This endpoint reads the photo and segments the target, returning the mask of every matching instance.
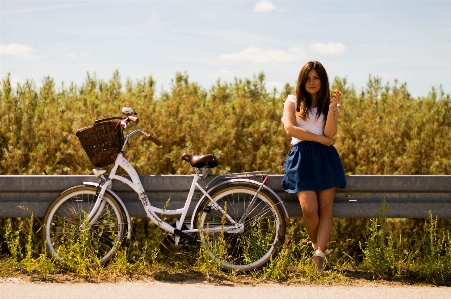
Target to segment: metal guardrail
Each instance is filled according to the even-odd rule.
[[[347,188],[337,190],[334,206],[334,218],[370,218],[378,216],[384,201],[386,202],[386,217],[393,218],[425,218],[429,216],[429,212],[440,218],[451,218],[451,176],[441,175],[350,175],[346,177]],[[97,182],[95,176],[71,175],[2,175],[0,179],[0,217],[25,217],[33,215],[37,217],[43,217],[48,206],[63,190],[86,181]],[[184,202],[190,187],[192,176],[188,175],[141,175],[140,178],[152,204],[158,207],[164,207],[169,198],[168,209],[180,208]],[[295,194],[286,194],[280,186],[282,175],[270,175],[268,186],[276,192],[284,202],[290,217],[302,217],[301,209]],[[137,196],[129,187],[116,181],[113,185],[113,190],[122,198],[132,217],[146,217],[145,213]],[[193,199],[192,208],[200,197],[198,192]],[[210,176],[205,180],[205,184],[214,176]]]

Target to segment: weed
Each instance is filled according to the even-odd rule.
[[[415,271],[420,279],[427,281],[431,281],[435,284],[443,285],[451,280],[451,274],[449,270],[451,266],[451,251],[449,245],[451,240],[449,231],[441,236],[437,235],[437,225],[438,221],[437,217],[434,218],[431,213],[425,224],[425,228],[419,240],[421,249],[417,251],[415,262],[416,263],[412,264],[411,270]]]
[[[61,272],[87,279],[107,280],[128,277],[148,276],[169,279],[171,275],[186,273],[192,271],[207,279],[225,279],[233,281],[246,277],[255,281],[295,282],[302,281],[325,284],[335,281],[347,281],[353,277],[352,273],[370,274],[374,278],[381,279],[418,281],[439,285],[448,285],[451,278],[451,264],[450,233],[439,219],[430,217],[421,224],[422,230],[414,229],[414,242],[406,242],[407,236],[404,227],[411,222],[403,220],[390,220],[381,216],[368,222],[366,242],[360,244],[364,255],[362,262],[349,255],[336,251],[326,258],[326,272],[318,273],[312,263],[312,247],[307,244],[308,236],[299,219],[288,220],[286,241],[280,253],[263,268],[246,273],[224,272],[206,249],[202,246],[188,245],[176,247],[166,241],[165,233],[147,219],[141,218],[132,219],[134,230],[133,238],[129,241],[125,241],[108,264],[102,266],[89,257],[91,235],[82,233],[75,235],[68,234],[60,253],[65,259],[64,263],[48,257],[45,246],[36,239],[36,227],[35,218],[29,219],[1,219],[6,224],[3,228],[7,251],[0,259],[0,275],[14,275],[18,273],[26,273],[45,279]],[[225,245],[219,236],[214,243],[218,252],[226,252]],[[210,235],[206,233],[203,239],[209,242]]]

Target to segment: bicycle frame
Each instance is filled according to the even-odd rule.
[[[136,129],[125,136],[125,140],[121,151],[116,158],[115,163],[107,179],[101,174],[101,184],[96,185],[98,189],[96,201],[87,218],[90,225],[94,224],[102,213],[105,203],[102,199],[107,189],[110,189],[114,180],[119,181],[127,185],[137,193],[148,218],[156,225],[169,233],[173,233],[176,246],[181,236],[190,240],[194,238],[187,234],[199,232],[199,229],[194,228],[194,219],[191,219],[190,226],[187,230],[181,230],[186,217],[196,189],[200,190],[203,194],[196,207],[196,209],[205,197],[211,200],[212,208],[219,211],[229,220],[232,225],[223,226],[215,228],[209,228],[210,232],[228,231],[230,233],[241,233],[244,229],[243,219],[241,219],[237,222],[218,205],[214,201],[210,194],[214,188],[208,189],[211,186],[215,187],[217,182],[222,179],[227,180],[223,184],[236,181],[241,181],[241,178],[246,178],[258,175],[261,175],[265,177],[262,183],[249,180],[245,181],[255,184],[258,190],[253,197],[248,209],[252,207],[253,203],[261,190],[265,185],[267,181],[267,175],[263,172],[257,172],[243,173],[227,175],[214,179],[204,188],[198,183],[199,179],[207,175],[207,173],[200,173],[200,169],[196,169],[185,203],[183,208],[170,210],[159,208],[152,206],[141,182],[138,174],[134,168],[122,153],[129,138],[139,132],[149,137],[149,134],[139,129]],[[176,223],[175,227],[161,219],[156,213],[163,215],[180,215],[179,219]],[[109,190],[110,193],[120,202],[129,222],[129,216],[125,206],[120,198],[113,192]],[[129,179],[116,173],[120,166],[130,177]],[[265,188],[268,191],[278,198],[272,190]],[[286,210],[280,199],[280,201],[287,216]],[[93,183],[84,183],[91,185]],[[241,217],[245,218],[246,214]],[[129,232],[128,237],[131,237]]]
[[[159,139],[140,129],[136,129],[125,135],[122,130],[130,121],[138,124],[139,120],[132,108],[123,107],[122,112],[125,116],[96,120],[93,126],[77,130],[78,136],[88,156],[96,167],[102,167],[114,163],[108,176],[103,168],[93,169],[94,175],[99,179],[98,183],[88,182],[66,189],[55,199],[46,211],[42,233],[48,252],[52,257],[64,262],[68,251],[73,252],[74,245],[81,244],[83,259],[93,266],[107,263],[121,245],[124,238],[130,239],[132,234],[132,222],[126,206],[120,197],[112,190],[114,180],[126,185],[137,195],[148,218],[159,228],[167,232],[166,238],[169,243],[175,245],[200,245],[213,261],[217,262],[224,270],[249,271],[263,267],[280,252],[285,240],[287,211],[283,202],[277,194],[267,186],[268,174],[264,171],[245,172],[217,175],[207,180],[210,170],[219,165],[218,157],[213,154],[196,155],[191,153],[185,153],[180,157],[194,169],[191,183],[184,202],[176,200],[177,207],[168,209],[169,199],[163,208],[153,206],[153,197],[149,198],[138,174],[134,167],[125,157],[123,153],[129,138],[141,132],[158,146],[163,145]],[[161,191],[169,197],[174,193],[162,185]],[[161,188],[157,186],[148,190],[149,195]],[[159,196],[157,202],[160,207],[160,199],[164,199]],[[168,220],[162,215],[171,215]],[[195,196],[197,202],[191,202]],[[99,126],[94,126],[107,121]]]
[[[119,153],[115,163],[107,179],[99,186],[100,190],[96,201],[88,217],[89,224],[93,224],[97,219],[101,213],[105,204],[102,199],[107,189],[111,187],[112,182],[115,180],[119,181],[127,185],[136,192],[146,212],[147,217],[155,224],[167,232],[172,233],[176,235],[176,242],[178,242],[178,236],[186,237],[186,233],[196,233],[200,229],[194,229],[192,220],[190,229],[181,231],[182,226],[184,222],[194,194],[195,189],[200,190],[203,194],[211,200],[214,208],[220,211],[228,218],[233,225],[208,229],[211,231],[234,231],[239,232],[244,229],[244,225],[236,222],[219,206],[217,206],[207,191],[203,187],[199,185],[198,181],[202,176],[197,171],[193,176],[193,180],[183,208],[171,210],[159,208],[152,206],[136,171],[132,165],[123,157],[122,153]],[[162,220],[156,213],[164,215],[181,215],[175,227]],[[130,179],[116,174],[120,166],[130,177]]]

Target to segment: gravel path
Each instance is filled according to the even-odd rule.
[[[451,288],[447,287],[393,286],[380,285],[356,286],[309,286],[269,284],[247,286],[243,285],[217,285],[210,283],[185,283],[147,282],[93,283],[50,283],[26,282],[16,278],[9,278],[0,282],[0,299],[21,298],[46,299],[50,298],[61,299],[78,299],[82,298],[93,299],[106,298],[113,299],[135,298],[168,299],[175,298],[180,299],[201,298],[216,299],[237,299],[241,298],[252,299],[260,299],[269,298],[273,299],[310,298],[325,298],[329,299],[340,298],[350,299],[355,298],[383,299],[387,298],[408,299],[422,299],[429,298],[440,299],[451,298]]]

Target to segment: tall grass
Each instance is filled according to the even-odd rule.
[[[440,285],[450,284],[451,278],[451,271],[449,271],[451,263],[450,234],[448,229],[441,233],[438,228],[438,219],[431,216],[424,221],[424,230],[417,232],[413,239],[413,245],[406,246],[402,239],[406,236],[401,232],[393,233],[392,229],[385,218],[373,219],[371,224],[367,230],[367,239],[363,247],[364,259],[362,265],[362,269],[369,271],[374,277],[409,278],[419,281],[424,281]]]
[[[286,242],[280,254],[263,268],[244,275],[233,272],[223,272],[219,266],[201,246],[192,245],[174,246],[167,241],[164,231],[153,225],[147,218],[133,218],[134,232],[132,240],[125,242],[108,264],[104,266],[87,264],[92,262],[92,258],[83,258],[83,239],[76,242],[69,242],[66,246],[65,262],[63,263],[48,256],[37,231],[40,227],[32,223],[40,221],[35,218],[1,218],[3,239],[1,245],[7,245],[0,258],[0,276],[22,274],[26,274],[45,279],[64,273],[83,278],[103,281],[117,278],[150,277],[161,279],[183,278],[184,274],[196,279],[221,279],[237,281],[245,276],[256,281],[296,282],[325,283],[332,281],[351,281],[357,277],[371,280],[380,279],[427,283],[435,285],[450,285],[451,277],[451,259],[449,222],[430,217],[422,220],[374,218],[369,220],[364,241],[355,240],[347,242],[361,244],[361,260],[356,256],[349,255],[344,246],[334,243],[329,244],[336,250],[326,258],[326,272],[318,274],[312,262],[312,247],[307,243],[308,236],[300,219],[290,219],[287,224],[287,233]],[[406,234],[403,228],[411,226],[417,228],[410,234]],[[349,234],[341,234],[346,240],[351,240]],[[344,222],[341,218],[335,222]]]
[[[291,146],[280,121],[285,98],[294,88],[288,83],[280,93],[274,91],[268,92],[265,86],[265,75],[261,73],[252,78],[236,79],[229,83],[219,81],[208,90],[189,80],[188,74],[177,73],[170,88],[157,97],[155,92],[156,84],[152,77],[123,83],[117,70],[108,81],[100,80],[88,74],[83,84],[57,85],[51,77],[44,78],[40,88],[31,80],[12,86],[10,76],[1,79],[0,88],[0,174],[90,174],[92,166],[82,149],[74,133],[79,128],[93,124],[93,120],[117,115],[123,106],[134,107],[140,118],[140,126],[163,141],[163,146],[159,148],[138,139],[128,146],[125,153],[140,173],[187,174],[192,170],[180,158],[183,152],[216,154],[221,160],[216,172],[262,170],[277,174],[283,173],[283,161]],[[406,84],[383,82],[380,77],[369,76],[367,85],[358,90],[344,78],[334,78],[331,88],[337,88],[343,93],[338,134],[332,142],[339,152],[346,172],[352,174],[449,174],[451,166],[451,143],[447,142],[451,132],[451,97],[440,89],[433,87],[427,96],[415,98],[410,95]],[[372,278],[413,279],[446,285],[450,278],[449,220],[443,219],[380,219],[335,219],[331,245],[336,248],[335,253],[328,257],[327,266],[334,273],[345,273],[349,270],[370,273]],[[194,248],[173,248],[165,240],[165,235],[143,219],[135,219],[135,238],[126,244],[107,267],[98,267],[95,271],[109,275],[136,275],[158,271],[185,271],[190,268],[205,274],[215,270],[216,266]],[[36,234],[41,224],[36,218],[31,222],[27,219],[0,219],[1,274],[19,271],[45,276],[59,271],[72,271],[55,265],[47,256],[42,241]],[[300,220],[292,220],[287,243],[280,255],[264,269],[253,274],[262,279],[288,280],[300,277],[319,278],[311,270],[311,254]],[[80,272],[84,275],[92,275],[92,271]]]
[[[128,80],[122,87],[120,74],[116,71],[109,81],[100,80],[88,75],[81,87],[73,84],[57,86],[51,77],[44,78],[40,89],[30,80],[12,87],[9,75],[1,80],[0,97],[1,120],[0,135],[0,174],[90,174],[92,166],[83,151],[74,133],[79,128],[91,125],[95,119],[118,115],[123,106],[133,107],[141,118],[140,126],[150,132],[163,141],[163,147],[157,148],[152,143],[134,139],[125,153],[141,173],[180,174],[190,173],[189,165],[180,160],[182,152],[203,153],[213,153],[219,156],[220,164],[216,171],[246,171],[260,169],[276,174],[283,173],[283,161],[290,148],[290,143],[281,123],[281,119],[284,100],[293,87],[288,84],[281,93],[268,92],[265,87],[265,77],[263,73],[251,79],[237,79],[230,83],[219,81],[208,89],[204,89],[194,82],[190,82],[187,74],[177,73],[169,91],[163,91],[159,97],[155,96],[155,81],[150,77],[133,82]],[[406,84],[392,83],[383,83],[381,78],[370,76],[367,85],[358,91],[343,78],[335,78],[331,87],[340,89],[343,94],[338,133],[333,142],[341,157],[346,172],[354,174],[448,174],[451,167],[451,144],[447,141],[451,133],[451,98],[440,89],[432,88],[428,96],[413,98],[409,93]]]

